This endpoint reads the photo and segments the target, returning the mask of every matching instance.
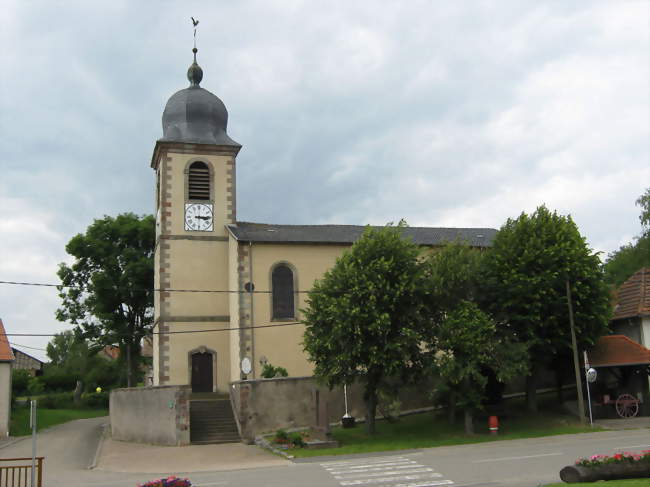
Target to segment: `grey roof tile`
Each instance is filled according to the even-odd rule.
[[[238,224],[226,226],[237,240],[242,241],[277,243],[349,244],[355,242],[361,235],[366,226],[348,225],[296,225],[268,224],[245,222],[236,222]],[[413,242],[420,245],[441,245],[446,242],[459,240],[476,247],[490,247],[497,230],[490,228],[450,228],[428,227],[407,227],[403,230],[405,236],[412,238]]]

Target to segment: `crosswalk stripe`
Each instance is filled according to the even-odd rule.
[[[390,462],[379,464],[369,464],[352,466],[332,468],[325,468],[331,473],[337,473],[345,471],[358,471],[369,470],[373,468],[383,468],[387,467],[405,465],[409,466],[418,464],[417,462],[411,461],[405,461],[401,462]]]
[[[409,458],[402,456],[393,456],[389,457],[363,458],[341,461],[320,463],[322,467],[331,474],[339,483],[343,487],[367,486],[374,487],[433,487],[453,485],[455,483],[448,479],[443,479],[441,473],[435,472],[433,468],[427,467]]]
[[[374,472],[353,473],[347,474],[337,475],[333,476],[337,479],[347,479],[351,478],[369,476],[367,477],[386,475],[392,474],[409,473],[413,473],[430,472],[434,470],[428,467],[416,466],[408,466],[407,468],[403,467],[398,467],[387,469],[375,469],[378,471]]]
[[[369,478],[346,481],[341,481],[340,485],[344,486],[363,485],[367,485],[377,483],[383,483],[396,481],[411,480],[418,480],[428,478],[439,478],[443,475],[439,473],[426,473],[428,474],[416,475],[407,475],[393,476],[374,478]]]
[[[341,461],[333,461],[321,463],[322,466],[350,465],[354,465],[360,463],[381,463],[388,462],[406,460],[410,460],[403,456],[383,456],[385,457],[366,458],[356,459]]]

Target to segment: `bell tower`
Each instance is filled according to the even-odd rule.
[[[197,392],[212,392],[226,390],[230,375],[229,338],[227,331],[219,332],[214,330],[230,328],[230,312],[229,305],[228,286],[228,235],[225,225],[236,223],[235,163],[241,146],[227,135],[228,114],[224,104],[218,97],[200,86],[204,74],[196,59],[196,43],[193,49],[193,61],[187,72],[189,86],[173,94],[168,100],[162,117],[163,137],[156,142],[151,162],[156,176],[156,202],[155,288],[160,291],[155,294],[154,327],[154,385],[170,385],[189,384]]]

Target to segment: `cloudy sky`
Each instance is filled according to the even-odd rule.
[[[202,86],[218,95],[229,109],[229,135],[244,146],[237,159],[238,219],[255,222],[381,224],[403,218],[415,226],[501,226],[505,220],[543,204],[573,217],[592,248],[606,253],[631,240],[641,230],[634,201],[650,184],[649,20],[650,4],[647,0],[563,1],[516,0],[447,2],[425,1],[256,1],[172,2],[148,1],[60,2],[3,0],[0,12],[0,249],[0,280],[57,283],[57,263],[67,260],[64,244],[98,217],[128,212],[152,213],[154,182],[149,163],[155,140],[161,136],[160,118],[168,96],[187,85],[185,73],[191,61],[192,31],[189,16],[199,18],[198,59],[204,71]],[[8,333],[53,333],[67,328],[53,317],[59,302],[54,289],[0,285],[0,314]],[[15,337],[12,342],[43,349],[49,338]],[[44,351],[23,349],[43,358]]]

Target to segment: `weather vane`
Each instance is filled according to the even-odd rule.
[[[196,49],[196,28],[199,23],[199,21],[194,19],[194,17],[191,17],[191,19],[194,29],[194,49]]]

